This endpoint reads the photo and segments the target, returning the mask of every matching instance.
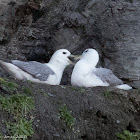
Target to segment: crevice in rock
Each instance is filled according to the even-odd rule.
[[[81,136],[82,140],[88,140],[87,137],[88,139],[87,134],[85,134]]]
[[[13,1],[10,2],[6,5],[11,5],[12,7],[17,3]]]
[[[40,10],[32,9],[33,20],[33,24],[34,23],[44,15],[44,12]]]
[[[136,132],[137,131],[136,126],[132,123],[134,122],[130,122],[128,126],[125,128],[131,132]]]
[[[100,110],[98,111],[97,111],[96,115],[102,123],[107,124],[108,119],[107,116],[103,115],[103,114]]]
[[[4,46],[8,44],[8,41],[3,39],[4,40],[0,40],[0,45],[4,45]]]

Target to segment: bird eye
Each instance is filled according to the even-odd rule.
[[[85,52],[88,52],[88,50],[85,50]]]
[[[63,54],[68,54],[65,52],[63,52]]]

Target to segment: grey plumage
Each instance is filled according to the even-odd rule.
[[[120,85],[123,84],[123,81],[115,76],[111,70],[104,68],[97,68],[95,72],[94,70],[94,74],[99,77],[100,77],[100,78],[103,82],[107,82],[108,83],[112,86]]]
[[[53,75],[55,74],[50,67],[45,64],[40,63],[35,61],[31,61],[27,62],[16,60],[12,60],[11,62],[16,66],[23,70],[24,71],[30,74],[34,77],[40,80],[41,81],[46,81],[48,79],[49,75]]]

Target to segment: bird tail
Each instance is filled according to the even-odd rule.
[[[0,64],[1,68],[5,70],[6,69],[5,62],[1,60],[0,59]]]
[[[117,85],[116,87],[119,89],[128,90],[132,89],[132,87],[126,84],[121,84],[123,85]]]
[[[0,61],[0,67],[4,70],[10,74],[13,74],[13,71],[15,68],[14,69],[15,65],[14,67],[13,64],[5,62],[1,60]],[[11,70],[11,68],[12,68],[12,69]]]

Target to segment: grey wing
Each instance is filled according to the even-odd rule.
[[[98,68],[94,73],[96,76],[100,77],[100,78],[103,82],[107,82],[108,83],[112,86],[120,85],[123,84],[123,81],[115,76],[111,70],[104,68]]]
[[[16,60],[12,60],[12,63],[24,71],[30,74],[41,81],[46,81],[48,79],[49,75],[53,75],[55,74],[51,68],[45,64],[40,63],[35,61],[31,61],[27,62]]]

